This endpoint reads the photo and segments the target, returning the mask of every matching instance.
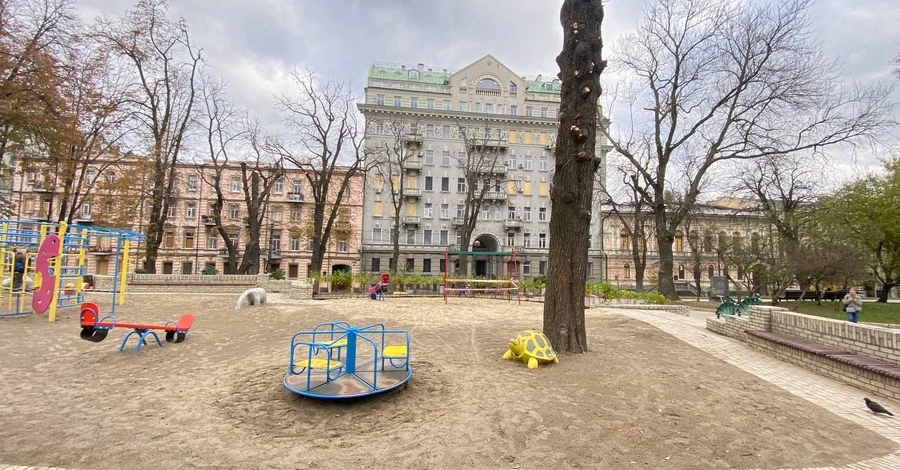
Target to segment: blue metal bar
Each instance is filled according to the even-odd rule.
[[[115,312],[117,301],[120,270],[120,266],[119,259],[122,248],[122,238],[117,238],[116,251],[114,271],[112,299],[112,304],[111,308],[113,314]]]

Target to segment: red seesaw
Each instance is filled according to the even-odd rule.
[[[81,338],[93,342],[102,342],[111,330],[116,327],[129,328],[133,330],[125,336],[118,351],[122,352],[129,338],[133,333],[140,336],[135,350],[137,354],[145,343],[146,337],[152,335],[156,340],[159,346],[162,347],[162,342],[154,330],[166,331],[166,342],[173,343],[181,343],[194,322],[194,314],[185,314],[180,317],[177,322],[171,320],[163,325],[156,325],[132,323],[118,323],[114,315],[110,315],[100,318],[99,313],[99,307],[93,302],[84,302],[81,307]]]

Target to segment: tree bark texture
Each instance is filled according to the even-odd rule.
[[[557,60],[560,70],[561,89],[560,126],[556,148],[555,171],[551,196],[553,210],[550,222],[550,240],[548,278],[544,306],[543,329],[556,351],[582,353],[588,350],[586,338],[584,305],[594,178],[600,162],[595,154],[598,119],[598,101],[601,92],[599,77],[605,66],[601,54],[602,45],[601,28],[603,9],[601,0],[565,0],[561,10],[560,19],[564,32],[563,49]]]

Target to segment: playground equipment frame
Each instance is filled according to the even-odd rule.
[[[516,293],[517,301],[521,306],[521,292],[518,281],[518,265],[515,248],[509,252],[462,251],[447,249],[445,253],[444,286],[443,291],[443,297],[446,305],[448,301],[448,292],[477,292],[484,291],[489,292],[506,291],[508,302],[511,301],[511,296],[513,289]],[[503,280],[461,279],[449,278],[450,264],[450,255],[500,256],[511,256],[510,262],[514,266],[514,270],[511,271],[507,268],[510,278]],[[512,287],[481,288],[457,287],[449,287],[457,283],[494,284],[508,284]]]

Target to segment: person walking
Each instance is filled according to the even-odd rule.
[[[855,291],[856,290],[852,290],[843,297],[844,310],[847,314],[849,322],[857,323],[859,315],[862,309],[862,302]]]

